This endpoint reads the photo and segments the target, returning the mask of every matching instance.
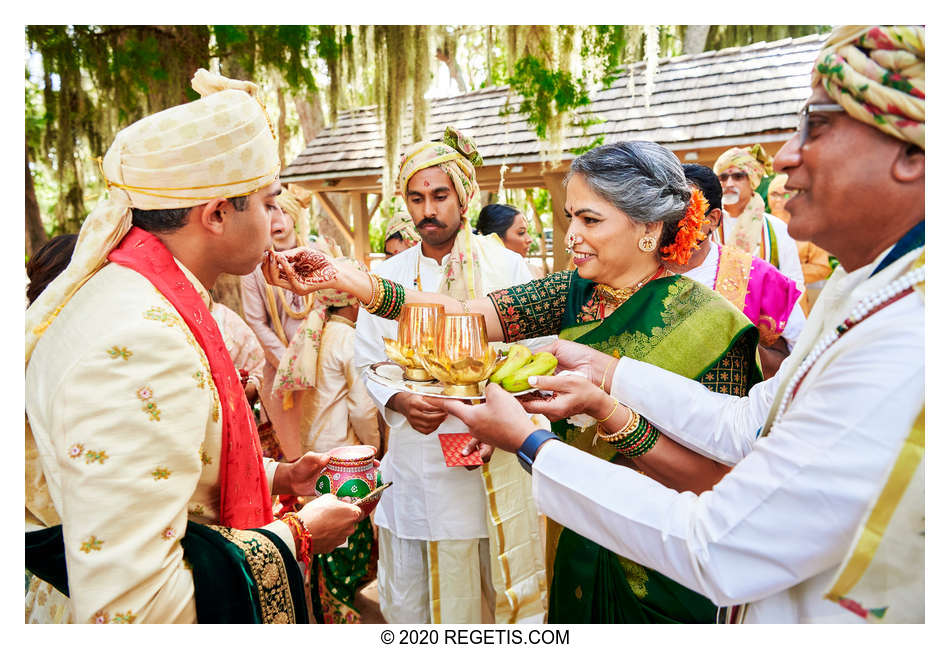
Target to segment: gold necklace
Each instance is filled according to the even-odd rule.
[[[631,297],[647,283],[655,279],[662,273],[663,269],[662,265],[658,265],[657,269],[652,270],[645,276],[634,286],[617,289],[605,284],[597,284],[595,289],[601,299],[608,304],[612,306],[618,306],[622,304]]]

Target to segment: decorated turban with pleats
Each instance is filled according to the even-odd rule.
[[[410,178],[417,172],[428,167],[439,166],[450,178],[460,199],[463,218],[473,197],[478,190],[475,168],[482,165],[482,159],[477,150],[473,141],[451,126],[446,128],[442,140],[438,142],[421,141],[415,144],[401,157],[397,182],[401,194],[405,198]]]
[[[402,157],[399,168],[398,183],[400,192],[405,200],[410,177],[421,169],[438,166],[449,176],[459,197],[461,208],[461,224],[447,261],[444,265],[438,291],[462,301],[484,296],[482,276],[482,247],[478,236],[473,234],[467,212],[473,198],[478,191],[475,168],[483,163],[473,141],[451,126],[447,128],[440,142],[417,142]]]
[[[193,207],[215,199],[236,197],[252,193],[277,179],[280,167],[275,132],[253,83],[230,79],[199,69],[192,80],[192,87],[202,98],[146,117],[119,132],[100,163],[108,194],[85,219],[70,263],[29,308],[26,315],[26,361],[30,358],[35,343],[75,291],[105,263],[108,254],[120,243],[131,227],[131,207],[147,210]]]
[[[731,167],[739,168],[748,174],[752,189],[755,191],[763,177],[772,173],[772,158],[759,144],[755,144],[750,147],[744,148],[734,147],[724,152],[717,160],[714,166],[714,172],[718,175]]]
[[[398,234],[403,241],[407,241],[411,244],[418,243],[421,239],[410,215],[405,212],[397,212],[393,216],[388,225],[384,238],[384,242],[393,236]]]
[[[820,85],[834,101],[841,105],[850,116],[877,128],[890,136],[925,148],[925,36],[923,27],[907,26],[843,26],[832,31],[817,58],[812,74],[812,87]]]

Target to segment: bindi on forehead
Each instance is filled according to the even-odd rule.
[[[430,187],[430,182],[428,180],[424,180],[424,187]]]

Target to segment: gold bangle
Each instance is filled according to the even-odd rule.
[[[365,307],[368,312],[375,314],[380,308],[385,297],[381,280],[376,274],[370,274],[371,281],[373,285],[372,299],[369,304]]]
[[[368,273],[371,285],[371,294],[370,299],[366,302],[359,300],[361,306],[368,310],[374,303],[378,292],[377,289],[377,285],[376,276],[370,273]]]
[[[610,412],[605,418],[601,419],[597,419],[597,423],[600,424],[606,422],[614,413],[617,409],[619,405],[619,401],[616,399],[612,399],[614,400],[614,404],[613,408]]]
[[[463,312],[466,315],[471,313],[471,310],[468,304],[467,300],[460,300],[462,306]]]
[[[608,365],[604,372],[602,376],[602,380],[599,388],[603,391],[605,391],[605,387],[606,377],[612,365]],[[619,363],[620,358],[618,357],[614,360],[613,364]]]
[[[627,407],[629,414],[627,421],[621,429],[614,433],[605,435],[601,433],[602,428],[598,426],[597,436],[605,441],[610,442],[620,439],[634,430],[639,423],[639,415],[631,409]]]

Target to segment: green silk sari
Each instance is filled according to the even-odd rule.
[[[723,297],[686,277],[674,276],[651,281],[605,319],[597,319],[598,308],[594,294],[595,283],[579,277],[576,272],[555,273],[542,280],[492,295],[508,340],[545,335],[556,325],[553,321],[560,314],[560,337],[581,343],[617,357],[624,356],[649,363],[699,381],[714,391],[741,396],[762,377],[755,356],[759,334],[749,320]],[[652,570],[636,564],[549,520],[547,562],[549,574],[553,575],[548,623],[714,623],[717,609],[711,601]],[[580,429],[564,420],[554,423],[553,429],[566,443],[609,461],[617,454],[613,447],[601,440],[594,444],[595,426]]]
[[[742,396],[762,377],[754,358],[758,336],[748,319],[718,294],[687,278],[676,276],[651,281],[604,320],[578,322],[593,293],[594,283],[580,278],[572,280],[563,317],[560,338],[576,341],[617,357],[624,356],[646,362],[699,381],[716,391]],[[686,588],[659,573],[617,555],[578,534],[555,525],[549,528],[549,542],[555,549],[549,618],[550,623],[714,623],[717,607],[705,597]],[[594,445],[595,426],[581,430],[563,420],[554,424],[553,430],[570,445],[610,461],[617,454],[612,446],[601,441]]]

